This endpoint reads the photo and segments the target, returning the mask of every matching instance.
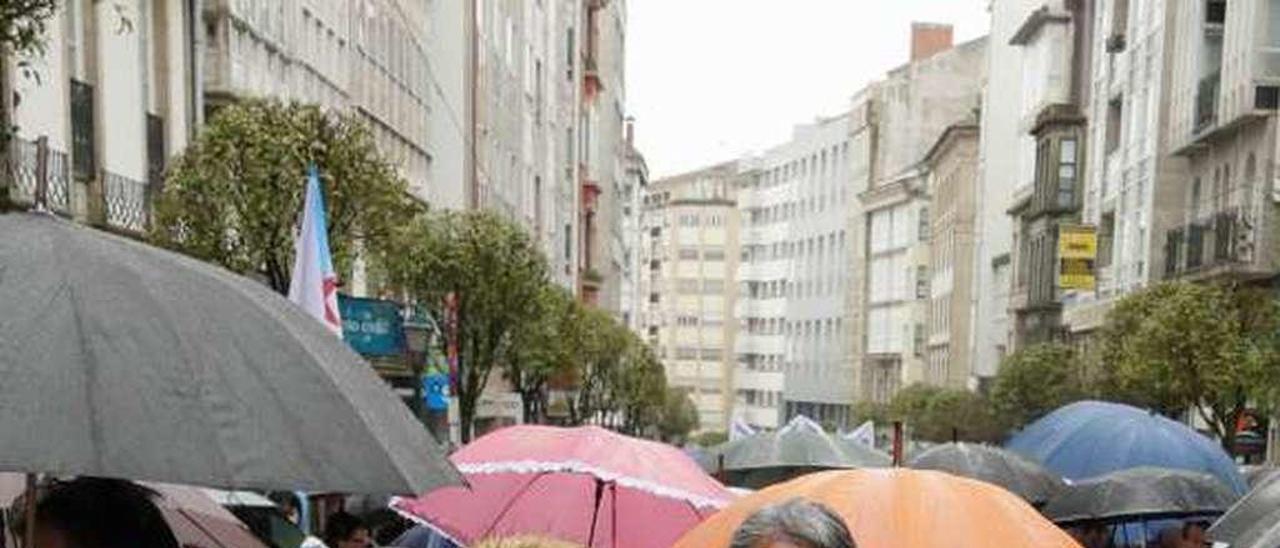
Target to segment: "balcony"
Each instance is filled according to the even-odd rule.
[[[1200,134],[1217,123],[1217,106],[1220,89],[1221,79],[1220,71],[1200,79],[1198,86],[1195,107],[1195,124],[1193,130],[1193,134]]]
[[[1255,228],[1246,215],[1242,215],[1240,208],[1230,208],[1170,230],[1166,233],[1165,254],[1165,278],[1212,275],[1220,267],[1248,265],[1253,261],[1253,239],[1255,235]]]

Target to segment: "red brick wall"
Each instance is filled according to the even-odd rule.
[[[913,62],[928,58],[937,53],[950,49],[953,45],[953,29],[951,25],[928,23],[913,23],[911,31],[911,61]]]

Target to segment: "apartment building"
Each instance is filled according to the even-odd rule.
[[[13,92],[4,98],[18,132],[8,152],[9,198],[27,204],[35,198],[37,165],[42,154],[47,158],[49,209],[104,227],[135,234],[145,230],[149,222],[151,193],[161,184],[166,159],[187,145],[200,119],[198,31],[201,27],[198,3],[163,0],[131,0],[108,3],[85,0],[61,1],[48,25],[45,52],[24,60],[27,69],[21,70],[16,62],[5,63]]]
[[[1063,322],[1067,337],[1081,341],[1100,326],[1116,298],[1162,278],[1165,228],[1174,226],[1165,213],[1177,182],[1185,177],[1186,161],[1170,153],[1170,104],[1173,100],[1171,55],[1184,39],[1173,22],[1181,4],[1150,1],[1134,2],[1096,1],[1089,81],[1088,141],[1081,221],[1097,232],[1096,288],[1064,299]]]
[[[851,334],[846,327],[846,295],[849,284],[849,246],[845,208],[851,199],[848,113],[795,127],[792,140],[771,150],[753,161],[756,175],[737,197],[742,218],[742,264],[739,270],[740,295],[736,317],[741,327],[736,350],[740,376],[736,389],[738,401],[745,411],[741,418],[756,427],[773,428],[797,415],[847,426],[853,368],[849,359]]]
[[[734,400],[734,349],[738,325],[733,316],[738,291],[735,277],[739,266],[739,212],[736,202],[737,191],[749,175],[742,173],[736,161],[651,182],[644,203],[647,231],[641,257],[647,264],[641,285],[649,290],[643,322],[646,336],[664,362],[669,385],[687,390],[700,414],[699,430],[725,432],[732,415]]]
[[[622,323],[637,334],[645,335],[640,318],[649,293],[641,287],[641,279],[649,267],[642,259],[647,210],[644,206],[644,200],[648,192],[649,176],[647,165],[643,156],[634,144],[635,131],[634,120],[628,119],[625,142],[628,150],[625,177],[620,192],[621,229],[623,260],[619,286],[619,312]]]
[[[1022,86],[1018,130],[1031,139],[1021,151],[1030,158],[1022,163],[1033,169],[1026,180],[1015,182],[1012,201],[1006,205],[1013,222],[1014,269],[1010,306],[1013,316],[1010,338],[1014,348],[1065,337],[1062,318],[1064,304],[1088,298],[1094,289],[1061,283],[1059,252],[1062,232],[1081,222],[1082,192],[1086,179],[1087,110],[1092,91],[1089,84],[1094,35],[1093,2],[1049,1],[1030,11],[1008,42],[1022,53]]]
[[[928,316],[926,331],[927,352],[924,382],[931,385],[959,389],[976,387],[977,379],[972,366],[971,305],[974,289],[976,196],[977,182],[978,126],[975,119],[971,118],[952,125],[945,130],[926,156],[924,163],[928,172],[928,190],[933,205],[930,217],[929,256],[930,266]]]
[[[877,86],[872,105],[875,126],[871,157],[870,186],[858,195],[866,229],[864,262],[854,264],[856,278],[866,285],[861,305],[865,330],[855,398],[887,403],[901,387],[924,380],[927,360],[926,323],[928,319],[930,239],[932,231],[928,175],[923,162],[930,148],[948,126],[973,114],[980,104],[980,85],[986,62],[986,38],[979,39],[950,48],[950,40],[920,40],[920,34],[951,34],[948,27],[918,24],[913,25],[913,44],[929,44],[931,49],[913,48],[912,61],[892,71]]]
[[[202,5],[204,49],[202,71],[204,97],[210,110],[238,97],[257,96],[295,100],[353,112],[366,121],[380,152],[397,166],[415,196],[424,201],[432,199],[429,173],[431,158],[428,135],[429,92],[425,43],[426,13],[421,4],[404,0],[355,0],[339,2],[312,0],[203,0]]]
[[[1169,151],[1184,163],[1185,170],[1163,178],[1153,200],[1160,206],[1153,228],[1163,235],[1163,261],[1156,263],[1164,278],[1215,279],[1257,284],[1276,276],[1277,249],[1275,241],[1277,186],[1273,181],[1277,163],[1277,110],[1280,106],[1280,3],[1271,1],[1242,1],[1210,0],[1170,4],[1168,20],[1177,39],[1168,49],[1169,87],[1167,138]]]

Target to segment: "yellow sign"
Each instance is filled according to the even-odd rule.
[[[1095,261],[1097,253],[1096,227],[1084,225],[1059,225],[1059,247],[1058,252],[1060,265],[1059,274],[1059,287],[1065,290],[1083,290],[1090,291],[1095,288]]]

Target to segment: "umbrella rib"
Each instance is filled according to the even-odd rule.
[[[549,473],[544,471],[538,473],[507,501],[501,512],[493,519],[489,526],[481,537],[481,539],[488,537],[520,498],[531,488],[533,484]]]

